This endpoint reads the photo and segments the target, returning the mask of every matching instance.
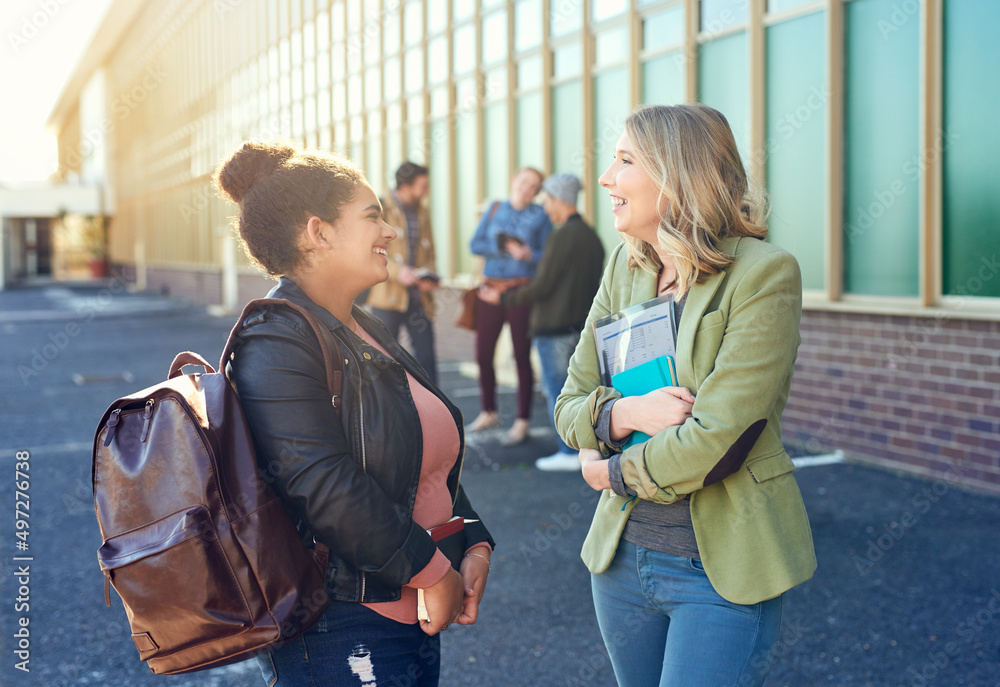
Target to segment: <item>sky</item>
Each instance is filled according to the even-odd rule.
[[[113,0],[4,0],[0,6],[0,92],[3,104],[0,108],[0,183],[46,179],[58,167],[55,138],[45,132],[45,124],[66,84]]]

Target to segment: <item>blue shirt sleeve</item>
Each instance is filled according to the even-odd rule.
[[[491,219],[496,219],[496,217],[491,218],[494,203],[491,203],[488,209],[483,213],[473,237],[470,245],[471,253],[489,258],[494,257],[499,257],[497,244],[495,238],[491,237],[490,227]],[[503,208],[503,202],[497,206],[496,214],[499,214]]]

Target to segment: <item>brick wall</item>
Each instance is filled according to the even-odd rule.
[[[1000,491],[1000,323],[950,318],[924,318],[817,311],[805,311],[801,324],[802,340],[792,390],[782,423],[785,440],[806,445],[812,451],[840,449],[856,458],[994,491]]]

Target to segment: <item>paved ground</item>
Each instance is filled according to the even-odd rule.
[[[93,287],[0,291],[0,498],[9,505],[5,537],[0,538],[0,637],[0,685],[258,685],[261,680],[253,662],[187,676],[156,678],[138,661],[119,599],[104,607],[102,578],[95,556],[100,540],[93,511],[89,479],[91,443],[96,422],[113,398],[162,380],[174,352],[190,348],[216,360],[232,321],[176,302]],[[820,566],[815,578],[787,594],[781,643],[768,686],[863,685],[1000,685],[1000,499],[854,464],[801,468],[797,474],[810,513]],[[577,556],[596,498],[576,474],[545,474],[533,469],[533,459],[556,449],[539,396],[532,440],[519,448],[500,448],[497,433],[471,442],[464,483],[499,544],[479,625],[446,632],[443,686],[484,686],[615,685],[594,619],[587,574]],[[30,609],[16,609],[19,584],[15,576],[14,475],[15,451],[30,450]],[[478,407],[474,383],[451,366],[442,370],[443,385],[471,418]],[[20,617],[29,618],[30,674],[15,669],[15,635]],[[506,393],[502,410],[512,415],[514,395]]]

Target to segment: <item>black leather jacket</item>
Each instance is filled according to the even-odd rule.
[[[378,602],[400,599],[400,588],[429,563],[437,548],[428,533],[412,520],[423,449],[421,427],[404,370],[435,394],[451,411],[460,435],[460,449],[447,483],[453,499],[453,514],[479,520],[459,483],[464,447],[462,414],[430,380],[419,365],[389,334],[378,320],[355,306],[353,316],[392,357],[365,343],[326,310],[312,302],[294,282],[283,277],[268,297],[288,299],[308,309],[331,330],[343,357],[343,386],[339,417],[331,405],[321,353],[312,329],[299,314],[287,308],[267,307],[249,316],[230,372],[252,432],[259,465],[287,506],[319,540],[331,547],[326,587],[334,600]],[[493,541],[482,522],[466,525],[466,545]]]

